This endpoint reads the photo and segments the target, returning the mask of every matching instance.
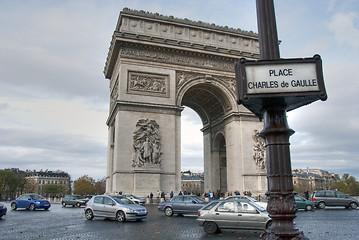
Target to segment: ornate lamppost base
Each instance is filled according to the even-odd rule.
[[[310,240],[302,233],[304,232],[299,232],[291,234],[284,233],[284,234],[272,232],[269,230],[267,230],[267,231],[261,234],[260,239],[265,240]]]

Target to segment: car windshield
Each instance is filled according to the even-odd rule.
[[[115,197],[113,198],[117,203],[122,204],[134,204],[132,201],[124,197]]]
[[[267,210],[253,202],[250,202],[248,203],[256,207],[259,211],[263,212]]]
[[[246,196],[247,199],[254,202],[258,202],[259,201],[255,199],[248,196]]]
[[[43,196],[39,195],[30,195],[33,200],[41,200],[45,199]]]

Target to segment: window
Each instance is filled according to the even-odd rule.
[[[105,197],[95,197],[94,199],[94,203],[98,204],[102,204],[103,202],[103,198]]]
[[[335,194],[335,192],[331,191],[327,191],[326,193],[326,197],[336,197]]]
[[[238,203],[238,212],[245,213],[257,213],[257,211],[253,206],[248,203],[245,203],[241,202],[243,203]]]
[[[104,197],[104,204],[107,205],[114,205],[114,203],[110,198],[106,197]]]
[[[179,196],[176,196],[172,198],[171,201],[174,202],[183,202],[183,197]]]
[[[19,198],[19,199],[23,200],[27,200],[31,197],[28,195],[24,195]]]
[[[344,193],[340,192],[336,192],[336,196],[339,198],[346,198],[346,195]]]
[[[232,200],[231,202],[224,202],[219,205],[217,209],[218,212],[235,212],[235,204]]]

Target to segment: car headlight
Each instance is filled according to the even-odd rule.
[[[131,213],[136,213],[136,211],[132,209],[126,208],[124,208],[125,211]]]
[[[38,201],[34,203],[39,204],[41,203]]]

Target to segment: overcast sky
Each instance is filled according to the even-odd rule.
[[[107,161],[107,127],[105,123],[108,115],[109,97],[109,81],[104,78],[103,71],[112,35],[118,19],[119,12],[125,7],[184,18],[257,32],[255,0],[205,0],[197,1],[173,0],[126,0],[122,1],[108,0],[0,0],[0,169],[6,168],[63,170],[68,172],[74,180],[85,174],[98,179],[105,177]],[[359,68],[359,1],[355,0],[275,0],[278,33],[282,58],[312,57],[316,53],[321,55],[328,98],[325,102],[319,101],[288,113],[289,126],[297,132],[291,137],[292,168],[320,168],[339,174],[348,173],[359,179],[359,147],[357,135],[359,131],[359,98],[358,93],[359,81],[357,72]],[[201,122],[196,114],[186,108],[182,116],[182,169],[202,171],[203,165]]]

